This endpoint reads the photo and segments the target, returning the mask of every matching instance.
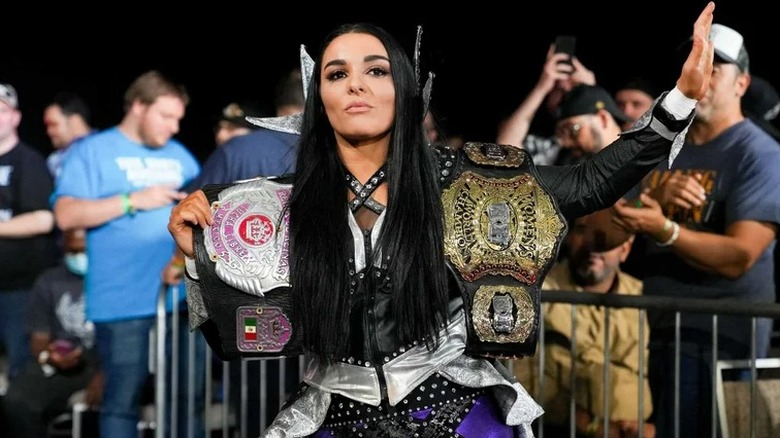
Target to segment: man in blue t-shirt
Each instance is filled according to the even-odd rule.
[[[149,331],[155,324],[157,298],[163,286],[161,273],[168,264],[175,244],[167,230],[168,217],[174,204],[186,194],[181,189],[200,173],[199,163],[183,144],[172,138],[178,132],[189,98],[183,86],[173,83],[155,70],[139,75],[125,93],[125,115],[118,125],[90,136],[72,146],[62,166],[52,198],[57,225],[63,230],[87,228],[87,247],[90,269],[85,281],[86,315],[95,324],[96,342],[105,378],[104,402],[100,414],[101,436],[136,438],[141,394],[148,376]]]
[[[697,104],[695,118],[687,136],[687,143],[671,166],[664,164],[646,177],[638,191],[639,200],[623,201],[615,207],[618,216],[635,232],[643,233],[646,242],[641,258],[645,270],[641,274],[647,295],[692,298],[736,300],[757,303],[774,303],[773,255],[780,216],[780,197],[776,194],[780,183],[780,148],[777,142],[742,113],[740,102],[750,83],[748,56],[741,35],[733,29],[714,23],[711,32],[716,58],[709,92]],[[674,418],[679,419],[680,437],[709,436],[712,419],[711,398],[712,315],[703,313],[681,313],[681,326],[679,415],[675,418],[675,312],[649,312],[650,332],[649,375],[658,436],[674,436]],[[747,317],[718,316],[718,359],[748,359],[751,353],[751,319]],[[756,334],[757,355],[762,358],[768,352],[772,320],[759,317]]]
[[[212,152],[205,162],[200,174],[189,186],[190,192],[201,188],[208,184],[228,183],[260,176],[268,177],[285,175],[293,172],[296,158],[298,135],[295,128],[285,130],[260,128],[243,135],[233,137]],[[274,104],[276,117],[264,119],[279,127],[302,113],[305,101],[301,72],[299,68],[292,70],[280,80],[276,87]]]

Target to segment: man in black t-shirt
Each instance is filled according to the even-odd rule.
[[[38,275],[55,260],[54,221],[48,202],[52,189],[52,179],[43,156],[35,149],[20,141],[17,130],[22,117],[17,94],[12,86],[0,83],[0,345],[4,348],[8,358],[7,376],[11,382],[26,364],[30,354],[24,324],[24,313],[29,297],[29,290]]]

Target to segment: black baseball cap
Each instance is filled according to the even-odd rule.
[[[603,109],[610,113],[618,123],[624,123],[630,121],[629,117],[624,114],[618,107],[610,93],[600,86],[581,84],[569,91],[563,98],[559,106],[557,119],[560,120],[580,115],[589,114],[594,114]]]
[[[780,140],[780,130],[773,124],[780,112],[780,97],[776,89],[770,82],[763,78],[752,74],[750,85],[741,99],[741,104],[744,115],[750,118],[755,123],[776,139]]]
[[[258,127],[246,120],[246,116],[260,116],[264,115],[264,112],[256,106],[250,103],[245,103],[231,102],[222,109],[219,119],[221,121],[226,121],[236,125],[252,129],[256,129]]]

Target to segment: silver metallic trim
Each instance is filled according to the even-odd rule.
[[[328,366],[322,365],[316,356],[306,356],[305,360],[306,364],[305,368],[304,381],[313,387],[329,393],[336,393],[357,401],[375,406],[380,405],[381,395],[377,373],[375,368],[358,365],[354,365],[343,363],[335,363]]]
[[[447,331],[439,334],[439,348],[431,352],[423,345],[414,347],[383,366],[384,373],[387,385],[387,391],[389,403],[394,406],[400,402],[414,390],[417,386],[444,366],[463,354],[466,344],[466,336],[465,316],[461,312],[458,317],[449,324]]]
[[[482,359],[461,355],[435,370],[449,380],[462,385],[475,388],[490,388],[496,399],[504,421],[509,425],[521,427],[528,438],[534,437],[531,426],[534,420],[541,416],[544,412],[511,373],[497,361],[492,362]],[[265,432],[261,434],[261,438],[306,437],[316,432],[325,421],[330,402],[330,394],[325,390],[311,386],[304,394],[281,412]],[[350,398],[359,401],[365,401],[351,396],[356,388],[350,388]],[[346,385],[342,390],[347,390]]]
[[[355,257],[355,267],[357,273],[366,268],[366,255],[362,231],[356,221],[349,207],[347,207],[348,223],[352,234]],[[372,248],[376,248],[376,245],[383,222],[386,215],[386,210],[380,214],[371,230],[371,242]],[[375,254],[375,266],[381,266],[381,253]]]
[[[685,128],[678,132],[674,132],[653,117],[653,115],[656,105],[659,105],[665,95],[656,99],[652,106],[635,122],[633,126],[624,132],[623,134],[639,131],[648,127],[666,139],[672,141],[672,144],[668,160],[668,167],[671,168],[674,160],[677,156],[682,148],[689,128],[693,120],[692,118],[689,123]]]
[[[440,368],[462,355],[465,350],[466,333],[465,318],[462,312],[439,336],[440,348],[430,352],[424,345],[415,346],[384,365],[382,369],[387,385],[388,399],[391,405],[396,405],[426,379],[435,373]],[[349,364],[340,362],[326,366],[321,365],[317,357],[307,357],[306,371],[304,377],[305,382],[324,391],[340,394],[363,403],[378,406],[381,401],[381,394],[378,375],[375,367]]]

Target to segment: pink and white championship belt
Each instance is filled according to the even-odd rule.
[[[202,330],[212,348],[226,358],[241,356],[292,356],[300,354],[301,334],[295,324],[290,294],[288,252],[289,254],[288,213],[284,210],[292,190],[292,185],[261,178],[224,186],[207,186],[204,190],[210,202],[214,223],[195,236],[196,260],[202,296],[211,324],[202,325]]]

